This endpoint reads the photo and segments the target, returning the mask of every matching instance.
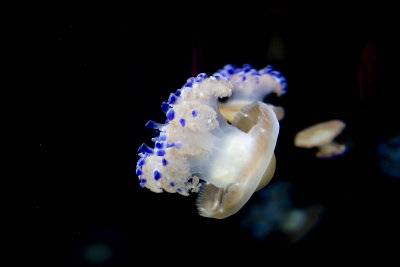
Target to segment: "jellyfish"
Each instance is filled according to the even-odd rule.
[[[377,151],[376,152],[378,157],[379,167],[382,173],[383,173],[389,177],[394,178],[400,178],[400,134],[385,141],[380,142],[377,147]]]
[[[161,108],[166,114],[167,119],[165,123],[147,122],[146,126],[156,130],[158,135],[151,140],[155,143],[153,148],[143,143],[139,149],[139,159],[136,170],[141,186],[157,193],[163,192],[176,193],[187,196],[191,193],[199,193],[197,201],[198,212],[201,216],[222,219],[235,214],[246,203],[253,193],[268,184],[274,174],[275,166],[275,160],[274,151],[279,131],[279,122],[271,106],[258,100],[249,101],[235,113],[230,124],[219,110],[218,99],[230,97],[236,91],[230,78],[219,73],[209,77],[204,72],[195,77],[189,78],[182,88],[170,94],[168,101],[162,103]],[[278,84],[271,85],[278,88],[280,80],[271,80]],[[259,76],[268,75],[260,71]],[[265,81],[260,79],[260,87]]]
[[[318,149],[315,155],[319,158],[331,158],[335,156],[343,154],[345,152],[346,148],[345,144],[341,144],[333,141],[344,129],[346,125],[343,121],[337,120],[332,120],[320,123],[319,123],[302,130],[296,134],[294,139],[294,143],[296,147],[309,148],[317,147]]]

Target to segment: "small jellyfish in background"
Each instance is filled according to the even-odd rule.
[[[400,178],[400,136],[396,136],[382,142],[378,145],[376,153],[377,153],[379,165],[381,172],[390,177],[395,178]]]
[[[294,139],[294,143],[296,147],[307,148],[312,148],[317,147],[316,157],[321,158],[331,158],[343,154],[346,150],[345,144],[341,144],[333,141],[344,129],[346,125],[343,121],[337,120],[332,120],[320,123],[319,123],[302,130],[296,134]]]
[[[263,241],[272,234],[277,233],[282,233],[286,236],[289,243],[294,243],[299,241],[305,237],[318,223],[324,210],[323,206],[319,204],[314,204],[304,208],[295,207],[290,197],[293,187],[291,183],[285,181],[281,181],[270,185],[268,190],[264,190],[258,193],[254,204],[247,209],[238,224],[249,232],[255,240]]]
[[[165,123],[148,122],[146,126],[157,130],[157,136],[151,140],[155,143],[153,148],[143,144],[139,149],[139,159],[136,170],[141,186],[158,193],[165,191],[186,196],[191,192],[200,192],[197,202],[199,212],[202,216],[221,219],[235,214],[248,200],[254,191],[268,184],[274,174],[275,166],[274,151],[279,131],[279,123],[272,107],[250,96],[254,94],[263,95],[272,91],[283,93],[286,83],[281,74],[270,67],[257,71],[247,64],[240,68],[229,64],[209,78],[203,73],[189,79],[182,88],[171,94],[167,102],[162,103],[161,108],[166,114],[167,119]],[[230,119],[220,112],[219,99],[230,97],[227,102],[234,96],[234,101],[247,100],[234,114],[230,113]]]

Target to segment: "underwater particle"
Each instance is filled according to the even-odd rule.
[[[139,160],[137,166],[137,171],[142,186],[158,193],[165,191],[172,193],[178,193],[185,196],[200,191],[197,203],[199,214],[206,217],[223,219],[239,211],[254,192],[268,184],[275,172],[275,162],[274,151],[279,131],[279,123],[272,106],[258,100],[272,91],[279,95],[284,93],[286,82],[285,78],[278,72],[273,70],[270,66],[259,71],[252,69],[250,65],[246,64],[241,69],[231,65],[226,65],[224,69],[209,77],[204,74],[200,74],[187,80],[183,87],[169,97],[168,104],[163,107],[168,121],[164,124],[150,123],[160,132],[159,137],[153,138],[156,147],[153,149],[144,144],[139,149]],[[218,99],[230,97],[234,93],[236,101],[247,100],[232,115],[232,119],[229,124],[226,117],[222,114],[218,105]],[[162,146],[159,141],[165,141]],[[254,98],[255,93],[259,96]]]
[[[339,120],[329,120],[331,121],[322,122],[309,127],[304,129],[300,131],[296,134],[294,139],[294,143],[296,147],[307,148],[312,148],[316,147],[319,149],[316,153],[317,158],[330,158],[344,153],[347,147],[343,144],[339,144],[333,141],[344,129],[346,125],[343,121]]]
[[[286,51],[283,39],[280,36],[276,35],[275,35],[270,38],[267,50],[267,58],[269,62],[274,62],[282,60],[286,57]]]
[[[381,172],[386,175],[393,178],[400,178],[400,136],[395,136],[380,143],[377,147],[376,153],[378,157],[379,167]]]

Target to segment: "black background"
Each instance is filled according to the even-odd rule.
[[[109,244],[113,252],[110,264],[133,264],[140,260],[163,263],[208,263],[213,256],[221,263],[236,260],[283,262],[294,258],[317,263],[316,255],[324,255],[322,263],[346,258],[367,259],[377,254],[377,247],[391,247],[390,242],[398,240],[398,226],[399,182],[380,174],[375,150],[378,143],[400,133],[398,124],[399,106],[396,96],[399,55],[399,42],[395,40],[396,19],[389,8],[376,10],[373,6],[358,8],[333,7],[321,9],[260,8],[220,12],[204,7],[176,12],[154,12],[150,9],[130,8],[121,13],[106,9],[66,12],[64,8],[55,8],[37,31],[44,33],[44,44],[40,51],[39,72],[40,86],[34,89],[38,97],[38,129],[40,146],[37,158],[38,175],[28,183],[33,195],[28,202],[32,211],[27,222],[36,262],[56,264],[86,264],[82,252],[87,245],[98,242]],[[166,119],[159,106],[190,77],[200,72],[210,75],[228,63],[239,65],[250,62],[257,69],[272,63],[288,79],[287,95],[270,100],[285,107],[286,117],[281,122],[281,129],[276,150],[277,168],[273,182],[284,180],[294,183],[293,199],[300,206],[320,202],[326,209],[320,223],[305,239],[294,245],[289,245],[277,238],[262,242],[253,240],[249,234],[237,225],[240,213],[224,220],[207,219],[197,215],[194,195],[187,198],[167,193],[156,194],[140,187],[135,172],[138,147],[144,142],[150,145],[153,132],[143,126],[150,119],[161,122]],[[296,132],[312,124],[330,119],[340,119],[348,123],[343,137],[352,144],[347,154],[334,160],[327,161],[315,159],[312,152],[293,147],[293,138]],[[364,92],[365,99],[360,99],[358,75],[362,50],[368,42],[373,45],[377,58],[377,85],[374,91]],[[281,36],[287,56],[282,60],[268,63],[267,48],[272,36]],[[194,48],[196,52],[195,70],[193,62]],[[385,257],[392,255],[386,248]]]

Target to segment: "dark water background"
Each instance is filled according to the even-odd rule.
[[[393,256],[390,243],[399,239],[398,214],[400,181],[380,173],[376,148],[379,143],[400,134],[399,121],[400,110],[396,93],[398,87],[399,41],[395,40],[395,16],[389,9],[368,8],[330,8],[317,11],[280,8],[268,8],[240,15],[225,14],[218,19],[217,12],[212,13],[212,20],[203,14],[202,19],[194,19],[189,11],[180,18],[175,15],[146,13],[142,18],[140,9],[133,9],[132,13],[63,12],[57,9],[44,25],[45,39],[43,65],[43,84],[39,90],[38,125],[40,146],[37,158],[38,175],[27,184],[32,190],[28,228],[31,234],[28,244],[34,251],[34,261],[51,263],[55,266],[97,263],[135,265],[140,260],[161,263],[209,263],[212,256],[220,263],[242,260],[255,261],[261,258],[265,264],[301,260],[323,264],[335,259],[340,262],[348,257],[358,260],[379,256],[384,259]],[[317,203],[325,207],[318,224],[299,242],[291,245],[279,234],[257,241],[239,223],[250,207],[225,220],[214,220],[198,216],[195,205],[195,195],[186,198],[171,194],[155,194],[140,187],[135,172],[138,147],[144,142],[150,145],[153,132],[143,126],[150,119],[161,122],[166,119],[159,105],[196,73],[204,72],[210,75],[227,63],[239,65],[249,63],[258,69],[271,64],[288,79],[287,94],[280,98],[270,97],[270,101],[283,106],[286,111],[276,148],[277,168],[273,182],[288,181],[293,184],[292,199],[296,206],[303,207]],[[348,123],[342,139],[352,144],[346,154],[333,160],[316,159],[312,152],[293,147],[293,138],[297,131],[312,124],[331,119],[340,119]],[[374,64],[374,86],[359,88],[359,71],[362,64]],[[276,35],[284,46],[284,57],[274,58],[267,49]],[[363,63],[361,57],[366,44],[372,45],[376,58]],[[384,254],[377,254],[377,247],[384,248]],[[316,259],[317,254],[324,256],[322,262]]]

